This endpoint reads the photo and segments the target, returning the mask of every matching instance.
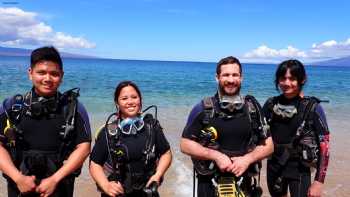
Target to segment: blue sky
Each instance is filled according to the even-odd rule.
[[[350,2],[335,0],[331,1],[301,0],[288,1],[256,0],[219,0],[215,1],[183,0],[118,0],[72,1],[63,0],[57,1],[31,0],[0,0],[0,46],[34,48],[44,45],[53,45],[63,51],[109,58],[126,59],[139,59],[187,61],[216,61],[222,57],[230,55],[236,56],[246,62],[274,62],[289,58],[296,58],[306,61],[317,61],[325,59],[350,56],[350,16],[349,12]]]

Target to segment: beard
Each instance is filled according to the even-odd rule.
[[[224,87],[219,84],[218,89],[218,90],[221,96],[222,95],[233,96],[239,94],[241,89],[241,86],[238,86],[235,91],[231,93],[232,92],[226,92]]]

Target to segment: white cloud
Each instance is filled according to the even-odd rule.
[[[350,38],[346,39],[348,40],[338,42],[334,40],[331,40],[327,41],[317,44],[313,44],[311,49],[309,55],[311,58],[319,58],[338,57],[349,56],[350,54]]]
[[[244,54],[243,57],[249,60],[260,60],[258,61],[265,60],[263,61],[269,60],[273,61],[278,60],[289,58],[297,58],[311,61],[314,59],[326,59],[342,57],[350,55],[350,37],[348,40],[342,41],[331,40],[325,41],[321,43],[315,43],[308,49],[304,51],[296,48],[292,46],[288,46],[287,48],[281,49],[275,49],[271,48],[266,45],[262,45],[255,49],[251,51]]]
[[[270,58],[274,59],[283,58],[293,58],[303,57],[301,58],[308,56],[304,53],[306,52],[300,51],[299,49],[292,47],[294,46],[289,46],[285,49],[278,49],[280,50],[269,48],[268,46],[264,45],[263,45],[253,50],[252,51],[245,54],[244,57],[245,58]]]
[[[33,45],[53,45],[59,48],[94,48],[95,44],[89,41],[82,37],[76,37],[60,32],[55,32],[52,27],[37,19],[38,14],[33,12],[28,12],[15,7],[11,8],[0,8],[0,44],[10,46]]]
[[[81,37],[73,37],[69,35],[65,35],[65,34],[61,32],[57,32],[54,37],[53,41],[57,44],[54,45],[61,48],[66,47],[70,47],[87,48],[91,48],[95,47],[95,44],[89,42],[85,39]]]

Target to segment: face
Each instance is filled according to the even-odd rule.
[[[279,87],[286,98],[293,98],[298,95],[299,95],[300,91],[299,85],[296,77],[292,75],[291,76],[290,69],[287,69],[287,71],[284,76],[280,77],[278,83]]]
[[[121,115],[122,118],[130,118],[134,117],[138,115],[141,109],[141,106],[140,97],[135,89],[131,86],[127,86],[122,89],[118,98],[117,104],[119,105],[119,108]]]
[[[29,78],[32,82],[34,87],[35,92],[40,96],[51,96],[57,93],[58,88],[62,81],[63,75],[63,71],[61,70],[60,69],[58,64],[51,61],[39,61],[32,69],[31,67],[28,71]]]
[[[224,64],[226,65],[221,65],[221,70],[220,74],[216,76],[216,79],[219,85],[220,90],[222,94],[228,95],[230,96],[239,93],[241,85],[241,83],[243,79],[242,75],[240,73],[239,65],[237,64]]]

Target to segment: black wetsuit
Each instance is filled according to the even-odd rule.
[[[228,152],[235,153],[239,155],[245,155],[248,151],[248,146],[252,136],[252,128],[251,123],[249,119],[248,110],[246,104],[242,109],[233,113],[228,113],[233,117],[229,118],[214,116],[209,126],[213,127],[217,130],[218,136],[217,142],[219,145],[219,151],[224,152]],[[202,101],[193,108],[188,118],[187,123],[182,133],[182,137],[192,140],[198,139],[201,130],[208,126],[203,124],[203,119],[205,115],[205,109]],[[197,196],[200,197],[215,197],[215,188],[211,180],[214,177],[210,176],[204,176],[197,174],[198,181]],[[215,95],[214,99],[214,104],[215,110],[220,111],[218,95]]]
[[[55,170],[52,168],[59,168],[62,164],[63,161],[59,161],[58,157],[59,147],[63,144],[59,134],[62,130],[62,126],[64,125],[65,121],[62,110],[63,106],[59,105],[56,111],[48,114],[33,117],[25,113],[22,116],[17,128],[23,131],[23,140],[20,144],[16,143],[23,148],[21,148],[22,154],[16,156],[23,157],[23,159],[14,161],[17,167],[23,169],[20,171],[26,171],[29,164],[27,164],[23,168],[24,160],[28,161],[24,155],[30,155],[35,152],[36,158],[42,159],[41,155],[45,155],[45,157],[53,161],[54,165],[47,166],[47,170],[52,172],[44,172],[44,169],[39,169],[46,175],[28,174],[29,175],[36,175],[36,177],[45,178],[53,174]],[[75,122],[72,138],[72,143],[71,148],[74,149],[78,144],[91,141],[91,133],[89,121],[87,113],[82,104],[78,103]],[[72,175],[62,180],[58,185],[53,195],[62,197],[73,196],[74,184],[74,176]],[[7,139],[4,134],[4,130],[7,125],[5,111],[10,112],[11,110],[11,105],[13,98],[11,98],[6,100],[0,108],[0,138],[4,147],[10,152],[10,149],[5,146]],[[16,184],[8,177],[8,197],[17,197],[19,194]],[[32,101],[35,102],[38,98],[34,91],[32,91]]]
[[[150,177],[150,172],[145,172],[145,156],[143,152],[146,146],[146,142],[148,139],[148,132],[146,132],[146,125],[134,135],[127,135],[120,132],[119,138],[119,142],[121,146],[123,146],[127,153],[124,159],[122,164],[124,169],[122,173],[125,172],[136,175],[142,175],[142,180],[137,183],[139,185],[145,185]],[[104,167],[108,177],[113,171],[112,167],[112,159],[110,156],[108,144],[108,135],[105,128],[103,128],[98,135],[94,146],[90,156],[90,160]],[[162,129],[157,121],[156,125],[151,131],[154,136],[155,142],[155,155],[157,160],[165,153],[170,150],[170,146],[164,134]],[[141,190],[136,190],[130,189],[130,193],[126,193],[126,197],[142,197],[147,195]],[[124,186],[124,190],[126,190],[124,182],[126,180],[121,180],[121,182]],[[151,124],[149,122],[145,121],[145,124]],[[156,162],[151,165],[156,165]],[[126,175],[120,175],[124,177]],[[103,192],[101,196],[104,196]],[[131,186],[127,186],[128,188]]]
[[[270,126],[271,134],[275,145],[274,153],[267,163],[267,181],[270,194],[274,197],[286,195],[288,186],[292,197],[301,197],[306,196],[311,183],[310,167],[308,167],[302,163],[300,158],[292,155],[296,153],[291,153],[285,165],[281,166],[278,164],[278,160],[283,157],[284,149],[276,144],[290,144],[295,137],[297,129],[300,125],[302,120],[300,113],[295,114],[292,118],[282,119],[277,117],[271,109],[271,103],[273,98],[270,98],[264,105],[263,110]],[[321,106],[318,103],[315,110],[310,112],[313,118],[313,129],[316,133],[318,143],[319,141],[320,152],[319,154],[320,158],[317,164],[317,170],[315,180],[323,183],[325,177],[328,164],[329,153],[328,149],[329,143],[329,132],[324,112]],[[287,106],[294,106],[297,110],[299,112],[305,107],[302,103],[302,99],[299,96],[292,99],[287,99],[282,95],[274,98],[275,102]],[[280,185],[280,189],[276,189],[276,183]]]

